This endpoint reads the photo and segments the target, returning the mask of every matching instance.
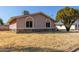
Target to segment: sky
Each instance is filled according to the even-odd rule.
[[[25,10],[29,11],[32,15],[32,13],[42,12],[54,19],[55,19],[55,18],[57,11],[65,7],[66,6],[0,6],[0,18],[2,18],[4,23],[8,22],[8,21],[10,17],[22,15],[22,12]],[[79,9],[79,6],[70,6],[70,7]]]

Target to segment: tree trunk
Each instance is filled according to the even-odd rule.
[[[69,32],[70,31],[70,27],[66,27],[67,32]]]

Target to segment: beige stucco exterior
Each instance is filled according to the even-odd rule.
[[[56,27],[54,21],[48,16],[42,13],[36,13],[38,14],[27,15],[17,16],[10,19],[12,19],[10,23],[9,28],[16,31],[17,32],[26,32],[39,31],[51,31],[56,29]],[[29,21],[32,21],[32,27],[26,27],[26,24],[28,23],[25,23]],[[50,23],[50,27],[46,27],[46,23]]]
[[[16,23],[9,25],[9,29],[13,29],[13,30],[17,29],[17,27]]]
[[[33,16],[29,16],[24,18],[20,18],[16,20],[17,24],[17,29],[46,29],[46,22],[50,22],[50,28],[55,28],[55,25],[53,21],[48,18],[44,17],[46,16],[40,15],[37,15]],[[32,23],[33,27],[31,28],[27,28],[26,25],[26,21],[32,21],[33,25]]]

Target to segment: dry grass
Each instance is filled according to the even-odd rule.
[[[17,49],[27,48],[28,47],[32,47],[39,48],[37,47],[44,48],[48,48],[52,49],[56,50],[54,49],[58,50],[62,50],[63,51],[68,49],[76,45],[79,45],[79,33],[27,33],[21,34],[23,33],[19,34],[14,33],[16,32],[5,31],[1,31],[0,34],[0,48],[3,49],[4,52],[6,48],[16,48],[17,50],[15,51],[20,51]],[[19,47],[21,48],[18,48]]]

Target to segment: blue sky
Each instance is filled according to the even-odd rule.
[[[42,12],[46,14],[54,19],[55,19],[56,14],[58,10],[61,10],[59,9],[64,8],[64,6],[0,6],[0,18],[2,18],[5,24],[9,19],[10,17],[22,15],[23,10],[27,10],[31,13]],[[79,8],[79,6],[69,6],[75,8]]]

